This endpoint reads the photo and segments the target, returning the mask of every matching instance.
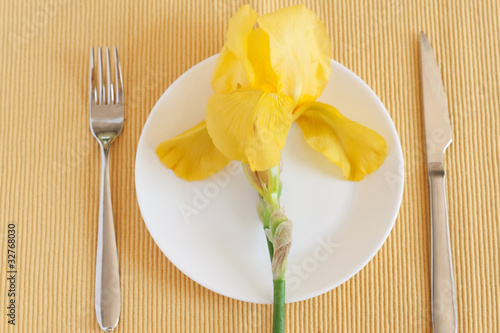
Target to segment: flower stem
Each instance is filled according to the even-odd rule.
[[[274,303],[273,310],[273,333],[284,333],[285,327],[285,275],[287,264],[287,258],[292,240],[292,228],[293,224],[285,214],[284,209],[280,204],[280,198],[282,187],[282,183],[280,179],[280,167],[277,165],[269,169],[261,171],[252,171],[248,164],[242,163],[246,178],[259,195],[257,206],[257,213],[263,225],[271,261],[274,293],[273,298]]]
[[[273,318],[273,333],[284,333],[285,329],[285,281],[284,276],[283,278],[277,279],[273,281],[274,291],[274,297]]]
[[[267,242],[270,258],[272,262],[274,250],[274,246],[272,242],[271,242],[267,236],[266,237]]]

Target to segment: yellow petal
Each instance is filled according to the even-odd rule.
[[[271,65],[270,52],[270,44],[269,35],[260,28],[252,30],[249,36],[248,43],[248,58],[253,70],[249,72],[250,81],[252,88],[262,90],[268,92],[277,92],[278,88],[278,78]]]
[[[239,85],[243,87],[249,87],[249,80],[247,74],[250,65],[247,58],[247,46],[248,38],[255,24],[258,14],[248,5],[243,5],[229,21],[226,42],[219,56],[214,72],[212,80],[212,88],[217,93],[228,93],[236,89]]]
[[[214,94],[208,99],[206,120],[208,131],[216,147],[227,157],[250,165],[252,171],[260,171],[268,169],[278,164],[280,160],[280,152],[284,148],[287,134],[293,120],[292,112],[293,106],[293,101],[290,97],[276,93],[269,93],[258,90],[239,89],[229,94]]]
[[[365,175],[375,171],[383,162],[388,153],[388,148],[384,138],[374,131],[345,117],[335,107],[319,102],[310,102],[297,109],[294,115],[304,134],[305,139],[311,147],[324,155],[333,163],[339,166],[343,169],[343,174],[345,179],[354,181],[358,181],[363,179]]]
[[[224,46],[218,58],[211,83],[213,91],[217,93],[226,94],[237,89],[238,86],[248,87],[250,84],[246,70],[244,66],[232,52],[228,50],[227,45]]]
[[[216,148],[207,132],[205,119],[196,126],[177,136],[158,145],[156,152],[162,163],[172,170],[179,177],[189,181],[205,179],[225,167],[231,161]]]
[[[261,16],[257,20],[260,26],[270,37],[271,60],[272,66],[279,79],[280,92],[292,97],[297,104],[301,104],[307,101],[313,101],[319,97],[328,81],[330,75],[331,55],[331,43],[324,25],[314,12],[310,11],[303,5],[284,8],[272,13]]]

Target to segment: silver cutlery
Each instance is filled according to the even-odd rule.
[[[445,186],[445,172],[443,162],[444,152],[452,141],[450,121],[444,88],[439,68],[432,48],[425,34],[421,31],[420,38],[421,62],[425,131],[427,159],[427,165],[430,188],[431,220],[431,289],[433,329],[435,333],[457,333],[457,319],[456,300],[450,242]]]
[[[103,69],[101,48],[99,46],[97,57],[97,72],[95,67],[94,54],[94,48],[91,49],[90,70],[90,128],[93,135],[97,140],[100,146],[102,159],[101,168],[100,202],[99,211],[95,283],[95,307],[98,324],[103,331],[110,332],[116,327],[120,316],[121,302],[120,282],[117,250],[114,226],[110,185],[109,160],[110,147],[121,132],[124,124],[124,99],[122,75],[116,47],[114,49],[114,68],[115,80],[112,84],[109,48],[106,46],[106,83],[103,82]]]

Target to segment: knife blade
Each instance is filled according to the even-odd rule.
[[[426,146],[427,166],[430,188],[431,218],[431,291],[433,332],[438,333],[457,333],[457,320],[456,299],[450,241],[446,200],[445,183],[446,174],[443,163],[444,152],[452,140],[450,120],[448,112],[448,108],[442,78],[434,52],[425,34],[420,32],[421,70]]]

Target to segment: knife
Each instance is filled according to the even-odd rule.
[[[456,299],[451,252],[448,221],[445,186],[445,172],[443,164],[443,153],[452,141],[450,121],[444,88],[439,68],[432,48],[425,34],[421,31],[420,36],[421,67],[425,131],[428,177],[429,175],[431,218],[431,291],[433,332],[438,333],[457,333]]]

